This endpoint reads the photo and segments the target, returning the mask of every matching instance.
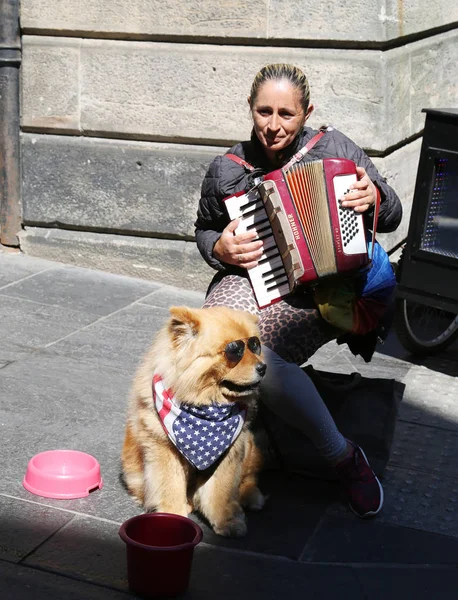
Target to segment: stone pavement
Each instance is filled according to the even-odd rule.
[[[0,483],[0,599],[5,600],[117,599],[130,598],[126,579],[125,548],[118,535],[119,524],[140,511],[119,483],[119,460],[129,385],[136,365],[173,304],[201,305],[203,294],[15,254],[0,253],[0,391],[0,441],[2,476]],[[384,479],[386,504],[376,521],[360,521],[339,501],[336,484],[278,472],[265,472],[260,485],[269,497],[263,512],[249,515],[249,534],[242,540],[227,540],[213,535],[203,523],[204,539],[195,551],[191,583],[186,599],[320,599],[383,600],[388,599],[445,600],[458,598],[458,358],[456,345],[440,357],[420,363],[410,360],[393,335],[368,364],[354,357],[346,348],[331,342],[316,354],[311,363],[323,370],[348,373],[358,371],[369,377],[395,378],[406,385],[398,417],[391,458]],[[32,495],[21,486],[27,463],[35,453],[56,448],[72,448],[93,454],[100,462],[105,486],[83,499],[64,501],[51,500]]]

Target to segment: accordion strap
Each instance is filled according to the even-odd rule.
[[[244,167],[247,171],[252,172],[256,169],[250,164],[241,158],[234,154],[228,153],[225,156],[240,165]]]
[[[372,241],[370,254],[369,258],[371,262],[372,261],[374,250],[375,239],[378,221],[379,212],[381,199],[380,192],[376,184],[374,184],[376,191],[376,198],[374,206],[374,214],[372,232]]]
[[[324,135],[327,131],[331,131],[333,128],[330,126],[322,126],[318,134],[311,138],[307,144],[297,152],[283,168],[288,169],[294,164],[302,159],[304,155],[308,153],[315,145]]]

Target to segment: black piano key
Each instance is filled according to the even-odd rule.
[[[275,282],[275,284],[267,286],[266,291],[269,292],[276,289],[281,285],[288,282],[288,279],[286,275],[283,276],[283,277]]]
[[[246,209],[259,208],[263,206],[262,202],[259,200],[252,200],[240,206],[238,210],[243,211]]]
[[[251,225],[247,226],[247,231],[254,229],[257,231],[261,229],[260,226],[261,225],[267,222],[268,224],[269,222],[267,217],[264,219],[262,219]],[[265,229],[265,227],[262,228]]]
[[[258,264],[262,264],[268,261],[270,261],[274,258],[275,258],[281,255],[280,254],[278,248],[274,247],[269,249],[265,252],[266,256],[258,261]]]
[[[258,235],[262,235],[273,236],[272,229],[270,223],[271,222],[265,223],[263,222],[261,226],[257,226],[260,224],[258,222],[256,225],[256,230],[258,233]]]
[[[283,274],[285,270],[283,266],[279,266],[275,268],[262,274],[261,277],[266,280],[269,278],[277,276],[279,272]]]
[[[258,236],[257,240],[266,241],[264,240],[268,240],[273,237],[272,236],[271,232],[267,231],[263,233],[258,231]]]

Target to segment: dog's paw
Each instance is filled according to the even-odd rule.
[[[253,487],[245,496],[243,499],[243,506],[250,510],[255,511],[259,511],[263,508],[265,504],[266,498],[257,487]]]
[[[215,533],[222,536],[227,537],[240,538],[246,535],[247,531],[247,527],[246,523],[245,516],[237,515],[230,520],[222,524],[215,525],[213,528]]]

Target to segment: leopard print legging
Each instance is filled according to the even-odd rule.
[[[259,310],[249,279],[242,276],[232,274],[225,276],[212,288],[205,301],[203,307],[218,306],[228,306],[232,308],[247,311],[259,317],[259,324],[262,343],[275,352],[287,362],[302,365],[324,344],[337,337],[337,329],[328,324],[321,316],[311,300],[306,294],[296,294]]]

